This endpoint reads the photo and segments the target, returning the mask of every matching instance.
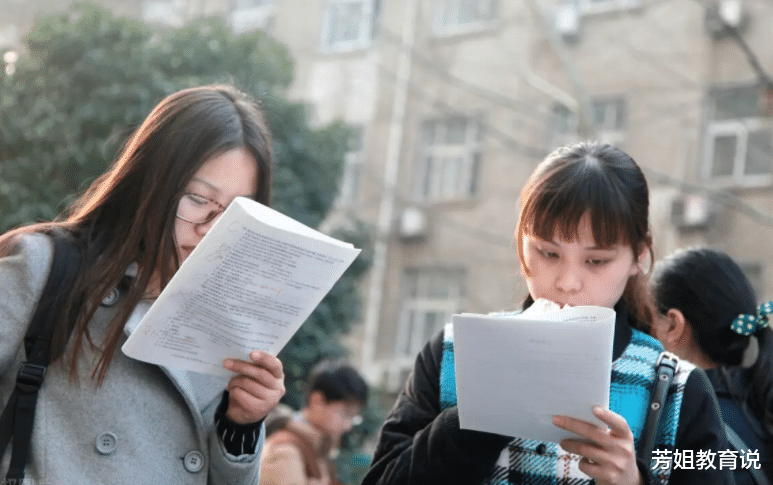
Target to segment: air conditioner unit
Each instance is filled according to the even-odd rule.
[[[424,210],[415,206],[408,206],[401,211],[398,221],[398,233],[401,239],[406,240],[413,240],[420,239],[426,236],[427,232],[427,216]]]
[[[671,210],[671,219],[675,226],[684,229],[695,229],[706,228],[709,224],[711,220],[711,207],[710,200],[703,196],[695,194],[677,195],[672,201]]]
[[[745,12],[741,0],[720,0],[716,3],[706,6],[706,29],[713,35],[718,37],[726,33],[727,28],[739,29],[740,30],[743,26],[745,18]]]
[[[566,4],[558,7],[555,18],[555,30],[561,35],[563,39],[569,42],[577,41],[579,37],[580,27],[580,15],[578,7],[573,4]]]

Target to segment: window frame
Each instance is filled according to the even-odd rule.
[[[421,350],[428,340],[427,335],[433,335],[447,323],[451,321],[449,317],[460,310],[465,293],[465,283],[467,272],[463,267],[414,267],[405,269],[401,276],[401,285],[403,291],[401,296],[397,328],[394,345],[394,353],[395,361],[401,362],[407,359],[411,361]],[[443,297],[432,296],[427,290],[434,281],[442,280],[446,285],[447,295]],[[428,315],[443,313],[445,318],[438,328],[427,329]],[[416,294],[409,294],[408,288],[417,288]],[[415,317],[420,315],[424,317],[420,320]],[[408,280],[413,277],[413,282]]]
[[[741,89],[748,86],[738,85],[719,88],[710,91],[707,100],[707,108],[706,123],[703,135],[703,145],[702,176],[705,181],[719,186],[751,188],[773,185],[773,162],[771,162],[770,172],[763,174],[745,174],[748,159],[748,149],[751,132],[766,132],[770,141],[771,155],[773,159],[773,121],[766,119],[762,116],[739,115],[736,119],[725,116],[718,120],[715,119],[717,97],[718,98],[727,91],[735,89]],[[713,174],[716,163],[715,141],[719,136],[735,136],[736,140],[731,174],[725,175],[717,175]]]
[[[628,120],[628,101],[624,95],[606,95],[604,96],[595,96],[590,99],[591,118],[599,141],[615,146],[620,147],[625,143]],[[554,148],[579,141],[578,128],[579,121],[576,113],[562,104],[555,104],[553,108],[549,139],[549,145]],[[605,121],[613,108],[616,112],[614,127],[606,123],[598,123],[595,115],[598,108],[604,105],[605,110]],[[559,125],[568,127],[568,131],[559,130]],[[559,124],[559,116],[564,117]]]
[[[479,174],[481,169],[486,128],[483,115],[451,115],[440,118],[425,119],[421,124],[419,146],[417,158],[418,168],[414,182],[414,196],[417,201],[432,203],[439,203],[469,200],[476,194]],[[424,137],[431,123],[436,134],[441,127],[442,136],[447,135],[451,123],[460,119],[464,121],[464,142],[460,144],[434,142],[430,145]],[[453,176],[454,167],[457,177]]]
[[[359,201],[364,168],[364,127],[360,125],[353,127],[354,131],[350,138],[348,151],[344,155],[344,164],[342,172],[338,195],[336,199],[336,206],[343,208],[355,208]]]
[[[328,53],[352,51],[369,48],[372,43],[375,20],[376,8],[376,0],[328,0],[325,5],[322,20],[320,36],[320,42],[321,50]],[[359,30],[359,37],[356,39],[341,41],[331,41],[332,25],[332,17],[334,7],[346,4],[362,4],[362,15],[360,19]]]
[[[260,0],[258,5],[244,7],[239,5],[239,0],[235,0],[230,15],[231,26],[236,33],[247,32],[254,29],[265,29],[272,23],[277,11],[277,0]],[[246,24],[255,24],[250,28],[241,28]],[[239,17],[247,17],[246,21]]]
[[[499,21],[501,4],[500,0],[487,0],[490,5],[490,17],[461,23],[458,18],[462,0],[435,0],[433,8],[433,16],[432,25],[433,31],[436,36],[442,37],[459,35],[474,32],[494,29]],[[457,18],[456,23],[444,23],[444,19],[448,16],[446,14],[449,9],[456,10],[456,12],[452,12]]]

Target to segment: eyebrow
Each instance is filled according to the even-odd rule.
[[[581,248],[584,250],[591,251],[618,251],[618,245],[607,247],[602,247],[593,245],[595,246],[589,246]],[[557,239],[552,241],[544,241],[551,244],[556,246],[560,246],[560,242],[557,242]]]
[[[194,176],[191,180],[193,182],[197,182],[207,186],[209,188],[219,194],[223,193],[218,187],[211,183],[203,179]],[[252,200],[256,200],[256,196],[252,194],[245,195],[238,195]]]

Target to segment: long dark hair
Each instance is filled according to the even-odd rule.
[[[74,286],[69,293],[62,315],[78,314],[72,336],[72,353],[69,357],[70,376],[74,378],[85,341],[102,352],[92,374],[101,383],[112,360],[126,321],[157,271],[162,289],[179,266],[174,237],[176,208],[189,181],[206,160],[232,149],[245,147],[258,163],[258,185],[255,189],[256,199],[267,206],[270,202],[271,160],[271,137],[256,101],[230,85],[211,85],[180,90],[163,99],[129,138],[112,167],[100,177],[54,222],[22,227],[0,237],[0,254],[7,254],[16,236],[24,233],[65,231],[72,235],[81,249],[83,262]],[[88,328],[88,323],[103,300],[121,279],[131,263],[137,263],[137,278],[110,324],[103,342],[94,342]],[[51,352],[54,357],[62,355],[70,336],[69,328],[61,324],[55,331]]]
[[[530,274],[523,255],[523,240],[525,235],[532,235],[550,241],[557,235],[569,240],[577,237],[579,224],[584,214],[588,213],[595,242],[599,247],[609,247],[619,243],[631,245],[635,258],[646,248],[653,260],[652,241],[648,220],[649,200],[648,184],[640,168],[630,156],[614,147],[596,142],[582,142],[556,149],[539,164],[526,183],[520,195],[520,211],[515,236],[522,273]],[[633,324],[647,332],[654,316],[654,306],[647,282],[648,274],[639,273],[628,280],[623,296],[633,314]]]
[[[671,308],[680,310],[692,330],[695,342],[707,358],[729,370],[741,364],[744,352],[750,342],[750,336],[742,336],[731,329],[731,323],[740,314],[755,315],[757,310],[755,293],[748,279],[736,262],[727,253],[711,248],[701,247],[680,250],[657,263],[653,277],[653,289],[659,312],[665,314]],[[749,402],[754,413],[761,422],[769,434],[773,435],[773,336],[769,328],[758,328],[754,334],[759,344],[758,356],[751,368],[753,385],[748,389],[738,389],[728,377],[728,372],[722,373],[733,395],[743,402]]]

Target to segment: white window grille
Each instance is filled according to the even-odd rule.
[[[231,24],[234,32],[239,33],[257,29],[265,29],[270,25],[276,14],[276,0],[236,0],[231,15]]]
[[[146,0],[142,5],[142,18],[145,22],[166,25],[174,27],[181,27],[186,21],[187,0]]]
[[[483,125],[479,117],[453,116],[445,119],[425,121],[421,130],[421,142],[415,191],[416,199],[437,202],[467,199],[475,193],[482,153]]]
[[[435,31],[439,34],[452,34],[490,27],[498,16],[498,0],[436,0],[435,9]]]
[[[362,127],[356,127],[353,132],[349,140],[348,150],[344,156],[344,164],[339,195],[337,201],[338,205],[342,207],[355,207],[358,202],[359,198],[360,187],[363,175],[363,131]]]
[[[553,107],[553,111],[551,125],[550,134],[548,144],[550,149],[570,144],[579,140],[578,131],[578,118],[575,112],[563,105],[558,104]]]
[[[370,46],[372,38],[374,15],[374,0],[330,0],[327,4],[323,17],[322,38],[322,49],[330,51],[336,51],[360,49]]]
[[[405,271],[402,280],[403,293],[396,339],[395,356],[398,361],[411,361],[431,337],[447,323],[451,321],[451,316],[459,311],[463,295],[465,271],[460,268],[410,268]]]
[[[614,97],[612,98],[600,98],[591,100],[592,119],[599,140],[614,146],[618,146],[622,144],[624,140],[624,134],[626,114],[626,109],[624,97]]]
[[[591,99],[590,106],[591,111],[590,116],[596,131],[596,137],[599,141],[615,146],[620,146],[624,143],[626,123],[626,106],[625,99],[621,96],[601,97]],[[556,105],[553,110],[553,117],[550,141],[550,146],[555,147],[569,144],[579,140],[577,114],[563,105]]]
[[[760,116],[760,86],[753,85],[716,89],[709,93],[707,112],[707,123],[704,143],[704,174],[705,178],[721,184],[750,186],[770,184],[773,180],[773,124],[770,119]]]

